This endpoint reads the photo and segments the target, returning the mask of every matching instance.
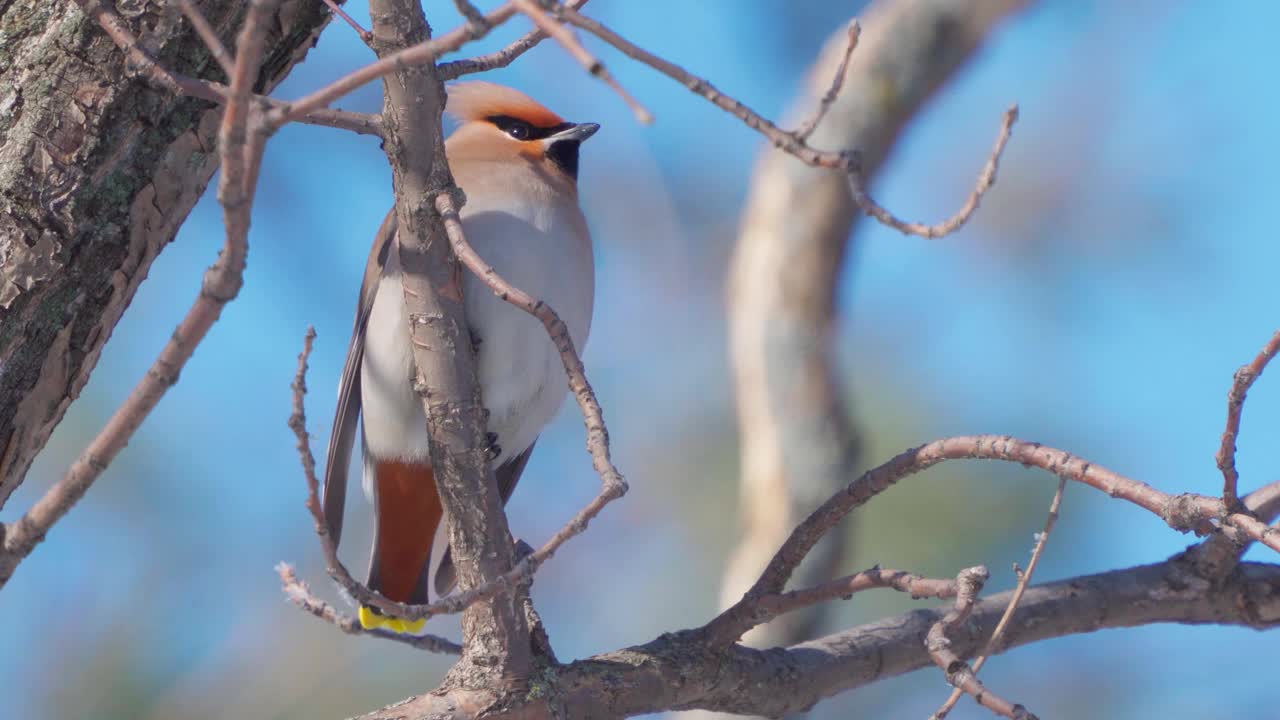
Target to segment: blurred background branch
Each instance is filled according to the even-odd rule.
[[[1223,481],[1209,461],[1221,432],[1221,380],[1275,323],[1268,296],[1274,286],[1264,190],[1274,186],[1275,103],[1266,92],[1264,10],[1236,14],[1191,3],[1087,4],[1041,0],[921,113],[876,176],[887,205],[916,216],[941,214],[967,186],[993,110],[1018,97],[1029,118],[992,194],[959,243],[921,243],[869,225],[860,231],[856,276],[839,281],[827,350],[854,356],[828,365],[856,394],[866,457],[880,458],[929,436],[998,429],[1046,438],[1175,492],[1222,493]],[[114,466],[130,483],[103,483],[0,596],[8,643],[28,650],[0,658],[4,715],[47,717],[298,717],[350,715],[435,685],[447,666],[418,651],[324,631],[281,601],[261,571],[285,555],[303,557],[302,576],[322,573],[305,518],[297,515],[296,461],[276,412],[298,329],[313,321],[334,338],[350,323],[349,292],[315,292],[315,287],[355,287],[366,243],[320,242],[317,237],[366,238],[389,200],[386,165],[369,139],[293,126],[282,130],[265,162],[253,270],[232,321],[210,336],[181,383]],[[578,78],[582,71],[556,50],[537,52],[493,77],[604,125],[609,151],[584,158],[582,195],[600,243],[599,333],[584,357],[615,429],[614,448],[633,482],[629,501],[594,522],[590,542],[570,544],[540,575],[537,597],[564,657],[591,658],[566,667],[569,685],[532,684],[531,692],[566,688],[645,658],[639,649],[605,652],[714,615],[709,576],[721,570],[737,473],[719,292],[755,134],[666,79],[611,61],[616,77],[655,110],[661,122],[643,133],[614,96]],[[1276,622],[1274,566],[1237,561],[1245,543],[1226,531],[1168,563],[1090,575],[1181,550],[1181,536],[1094,492],[1064,518],[1040,576],[1075,578],[1029,589],[1008,630],[1012,647],[1061,633],[1146,622],[1221,623],[1217,628],[1151,627],[1033,645],[983,671],[983,681],[1053,717],[1216,714],[1228,696],[1235,711],[1265,716],[1272,706],[1265,670],[1274,639],[1224,625],[1267,627]],[[883,667],[875,685],[823,701],[814,716],[926,716],[940,701],[939,676],[919,641],[941,612],[900,613],[910,601],[896,593],[860,593],[828,622],[847,631],[772,653],[736,647],[709,687],[683,683],[680,665],[646,665],[618,708],[702,707],[788,714]],[[982,561],[992,568],[991,586],[1010,586],[1009,561],[1024,559],[1041,493],[998,467],[937,469],[876,499],[842,565],[863,568],[880,560],[937,578]],[[771,117],[819,42],[855,10],[824,2],[654,0],[643,4],[602,4],[591,12],[645,46],[699,70]],[[142,289],[101,368],[12,505],[23,505],[80,449],[177,323],[173,299],[205,264],[222,223],[205,205]],[[554,491],[517,497],[511,513],[520,535],[548,538],[598,484],[581,457],[581,419],[566,411],[529,473]],[[352,32],[333,33],[291,83],[296,97],[365,62],[368,50]],[[1238,462],[1248,490],[1274,475],[1272,454],[1243,436]],[[1270,427],[1280,416],[1269,382],[1251,390],[1249,425]],[[1007,595],[979,600],[967,628],[986,631],[1008,604]],[[0,91],[0,134],[38,93]],[[793,660],[818,674],[814,696],[792,695]],[[500,27],[480,50],[501,54],[527,27]],[[377,112],[382,98],[372,87],[351,96],[357,110]],[[1259,514],[1279,496],[1271,485],[1244,499]],[[962,657],[985,645],[967,633],[949,637]],[[149,4],[119,0],[119,8],[145,23]],[[338,373],[324,356],[315,367],[318,384]],[[451,0],[425,0],[430,14],[454,11]],[[966,698],[956,717],[989,716]],[[1086,695],[1060,683],[1065,672],[1091,688]],[[1187,143],[1212,149],[1186,164]],[[1205,666],[1233,668],[1205,684]],[[653,354],[653,347],[680,348],[673,361]],[[86,546],[113,562],[85,562]],[[74,48],[94,35],[58,37]]]
[[[782,151],[768,148],[756,166],[729,275],[728,308],[740,437],[739,499],[742,537],[724,574],[721,606],[736,603],[793,528],[855,472],[859,461],[857,432],[834,359],[836,295],[857,216],[844,172],[811,167]],[[879,169],[905,126],[939,87],[963,65],[1003,19],[1025,3],[1019,0],[937,0],[894,2],[873,3],[860,17],[863,38],[848,64],[844,86],[808,138],[815,148],[857,148],[869,177]],[[812,68],[792,115],[807,116],[822,102],[837,69],[844,63],[850,36],[844,28],[830,38]],[[752,631],[745,639],[759,647],[793,644],[813,636],[827,610],[817,606],[779,618]],[[799,587],[815,585],[832,578],[843,565],[844,538],[833,532],[814,549],[794,580]]]

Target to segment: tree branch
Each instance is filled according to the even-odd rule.
[[[347,13],[333,0],[322,0],[335,16],[340,17],[348,26],[352,28],[366,45],[371,45],[373,36],[371,32],[362,27],[358,22]]]
[[[588,523],[610,502],[625,494],[629,486],[611,460],[609,435],[599,403],[585,373],[585,369],[567,328],[553,308],[507,282],[496,270],[479,256],[466,239],[455,201],[451,195],[443,193],[436,197],[436,208],[442,216],[449,242],[460,261],[501,299],[525,311],[541,322],[560,354],[569,382],[569,387],[580,407],[587,432],[587,447],[602,483],[601,493],[545,546],[521,562],[530,574],[567,539],[584,531]]]
[[[569,28],[553,19],[533,0],[512,0],[517,8],[534,22],[537,27],[553,38],[592,76],[601,80],[617,93],[633,112],[638,122],[645,125],[651,124],[654,120],[652,113],[631,95],[612,75],[604,64],[584,47]]]
[[[347,75],[309,95],[278,108],[269,115],[268,122],[273,127],[278,127],[311,114],[372,81],[395,74],[401,74],[411,69],[429,66],[435,78],[435,60],[444,54],[455,51],[470,41],[482,37],[485,33],[476,33],[467,23],[435,39],[426,34],[422,41],[400,47],[394,52],[380,53],[379,60]],[[489,30],[504,23],[517,12],[509,1],[486,16]],[[377,17],[375,13],[374,33],[377,46]]]
[[[971,671],[974,676],[979,672],[989,657],[997,653],[1009,623],[1031,581],[1047,543],[1049,537],[1057,521],[1067,482],[1065,478],[1060,478],[1058,487],[1051,504],[1043,530],[1037,535],[1031,558],[1025,571],[1018,570],[1015,562],[1015,570],[1018,574],[1018,582],[1012,594],[1009,604],[996,626],[983,652],[974,662]],[[943,720],[966,691],[963,687],[957,687],[938,710],[931,716],[930,720]]]
[[[1228,397],[1226,426],[1222,436],[1221,444],[1216,456],[1217,465],[1224,477],[1223,501],[1231,509],[1236,510],[1240,504],[1237,493],[1238,473],[1235,466],[1236,443],[1239,432],[1242,411],[1247,392],[1269,363],[1280,350],[1280,331],[1277,331],[1252,361],[1241,367],[1236,371]]]
[[[989,578],[988,569],[980,566],[961,571],[956,581],[958,587],[954,607],[930,627],[925,640],[926,649],[936,665],[943,670],[948,682],[960,690],[974,697],[975,701],[999,715],[1017,720],[1036,720],[1035,716],[1030,714],[1020,705],[1013,704],[992,692],[977,678],[976,674],[952,648],[952,643],[948,634],[959,630],[972,613],[978,594]]]
[[[833,580],[811,588],[764,596],[760,599],[759,608],[762,613],[755,618],[759,622],[765,622],[782,614],[838,598],[848,600],[855,594],[866,590],[880,588],[891,588],[907,594],[914,598],[930,597],[935,598],[949,598],[957,595],[958,585],[954,579],[935,579],[900,570],[887,570],[878,567]]]
[[[281,579],[283,589],[290,601],[306,612],[334,626],[345,634],[356,635],[366,635],[405,644],[415,648],[435,653],[457,655],[461,653],[461,646],[438,636],[429,634],[419,636],[392,632],[380,629],[366,630],[356,618],[340,612],[313,594],[307,584],[298,578],[293,567],[285,563],[278,563],[276,570]]]
[[[1011,136],[1012,128],[1018,117],[1018,107],[1014,104],[1004,113],[1001,127],[994,145],[973,189],[963,205],[952,217],[935,224],[903,221],[872,199],[866,191],[866,179],[857,161],[847,173],[854,202],[858,207],[881,223],[907,234],[932,239],[944,237],[958,231],[975,213],[984,195],[994,185],[999,161]]]
[[[17,566],[85,493],[125,446],[168,389],[177,382],[179,374],[224,308],[240,291],[247,253],[252,193],[249,188],[261,160],[262,144],[248,139],[249,101],[264,51],[266,17],[274,7],[274,0],[253,0],[238,42],[238,51],[229,97],[221,126],[219,144],[222,172],[218,195],[224,211],[227,238],[216,262],[205,274],[199,296],[149,370],[60,481],[14,524],[4,527],[3,548],[0,552],[0,588],[9,580]],[[102,10],[97,0],[83,0],[91,6]],[[140,52],[134,44],[132,52]]]
[[[535,28],[500,51],[468,59],[447,62],[438,64],[437,71],[442,80],[451,80],[462,76],[506,67],[523,54],[549,37],[541,28]],[[575,9],[581,8],[589,0],[570,0],[566,5]]]
[[[1043,469],[1057,476],[1085,484],[1150,511],[1176,530],[1208,535],[1217,532],[1220,523],[1280,551],[1280,533],[1247,514],[1228,511],[1220,499],[1188,493],[1171,495],[1061,450],[1005,436],[981,435],[946,438],[911,449],[862,475],[829,499],[794,530],[752,587],[741,600],[705,627],[712,642],[722,644],[733,642],[754,626],[761,597],[781,592],[792,573],[815,543],[852,510],[860,506],[902,479],[942,462],[960,459],[982,459],[1006,461]]]
[[[923,641],[931,627],[945,616],[948,608],[909,612],[782,649],[756,650],[736,644],[713,651],[700,631],[667,633],[649,643],[577,661],[548,672],[539,693],[517,709],[491,705],[493,690],[424,694],[365,716],[366,720],[427,720],[496,717],[511,719],[556,717],[582,720],[691,709],[781,717],[805,710],[827,697],[933,665]],[[1028,589],[1009,627],[1009,649],[1055,637],[1158,623],[1223,624],[1262,629],[1280,626],[1280,566],[1244,562],[1223,582],[1212,587],[1191,573],[1186,563],[1171,561],[1069,579]],[[977,602],[967,622],[949,634],[951,650],[960,658],[970,657],[983,647],[1009,603],[1011,593],[1004,592]]]
[[[506,518],[486,452],[486,417],[476,376],[475,355],[464,311],[461,273],[431,199],[454,188],[444,149],[441,118],[445,103],[444,89],[435,72],[434,56],[420,49],[451,44],[450,35],[433,42],[418,0],[372,0],[370,5],[378,62],[396,70],[384,78],[385,102],[383,115],[386,154],[393,170],[398,224],[398,254],[418,389],[427,418],[433,470],[448,522],[449,541],[462,591],[480,587],[510,571],[515,561]],[[518,592],[507,592],[470,605],[463,614],[463,658],[449,674],[448,684],[469,688],[504,684],[529,675],[531,664],[531,637]],[[489,16],[493,25],[507,19],[500,9]],[[407,64],[414,57],[425,60],[416,66]],[[452,34],[466,40],[465,29]]]
[[[738,601],[794,527],[854,474],[859,463],[857,433],[832,351],[836,292],[859,216],[844,172],[809,165],[782,147],[766,147],[755,167],[729,271],[728,290],[729,339],[739,431],[741,539],[727,566],[721,593],[722,608]],[[1021,1],[930,0],[923,2],[875,2],[861,15],[858,50],[849,56],[851,24],[832,34],[813,65],[790,116],[811,119],[796,130],[811,147],[859,148],[866,177],[873,177],[909,122]],[[791,644],[812,636],[824,610],[819,606],[753,630],[748,641],[766,646]],[[813,586],[841,572],[843,538],[832,535],[812,550],[796,582]],[[844,89],[831,91],[841,77]]]
[[[176,95],[197,98],[219,104],[225,104],[231,91],[228,86],[172,72],[153,59],[138,43],[137,39],[120,17],[99,0],[73,0],[84,12],[94,19],[121,49],[127,53],[131,62],[144,77],[157,86]],[[305,113],[292,115],[289,120],[348,130],[361,134],[381,135],[377,116],[326,108],[317,108]],[[201,39],[220,62],[227,62],[227,52],[199,11],[189,1],[182,4],[182,8],[188,15]],[[285,112],[290,108],[289,104],[266,96],[252,95],[255,101],[272,107],[279,113]]]

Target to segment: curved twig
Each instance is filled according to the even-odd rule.
[[[535,28],[503,49],[492,53],[471,58],[437,64],[437,72],[442,80],[451,80],[469,74],[473,74],[506,67],[519,57],[550,36],[539,28]],[[589,0],[571,0],[565,5],[574,9],[581,8]]]
[[[1172,495],[1066,452],[1008,436],[976,435],[938,440],[904,452],[857,478],[816,510],[794,530],[745,597],[704,627],[715,643],[731,643],[754,625],[760,597],[780,593],[794,570],[818,540],[850,512],[900,480],[947,460],[982,459],[1015,462],[1090,486],[1152,512],[1177,531],[1211,535],[1228,526],[1280,552],[1280,530],[1269,527],[1250,514],[1228,511],[1220,499],[1191,493]]]
[[[1051,533],[1057,521],[1067,482],[1065,478],[1060,478],[1058,488],[1052,500],[1043,531],[1038,533],[1031,557],[1026,570],[1019,573],[1019,579],[1008,605],[996,626],[982,654],[974,662],[971,670],[975,677],[989,658],[1000,651],[1000,644],[1012,618],[1033,576]],[[938,710],[931,716],[930,720],[943,720],[965,692],[964,688],[957,687]]]
[[[1018,118],[1019,108],[1014,104],[1004,113],[1001,128],[991,152],[967,200],[953,216],[934,225],[901,220],[870,197],[865,188],[866,179],[862,171],[860,162],[854,162],[848,174],[850,188],[854,202],[863,211],[881,223],[904,233],[930,239],[944,237],[959,230],[975,213],[984,195],[994,185],[999,161],[1011,136],[1012,128]]]
[[[1234,375],[1233,383],[1228,395],[1226,426],[1222,436],[1220,447],[1216,455],[1216,461],[1224,479],[1223,500],[1227,507],[1233,510],[1240,508],[1237,489],[1238,473],[1235,466],[1236,444],[1239,432],[1243,405],[1248,391],[1269,363],[1280,351],[1280,331],[1277,331],[1252,361],[1239,368]]]
[[[925,644],[930,656],[936,665],[943,670],[948,682],[958,689],[974,697],[975,701],[999,715],[1017,720],[1037,720],[1022,705],[1011,703],[991,691],[977,678],[975,673],[953,648],[947,633],[957,630],[972,613],[979,593],[989,577],[988,569],[980,566],[962,570],[956,580],[958,590],[953,608],[931,626],[926,636]]]

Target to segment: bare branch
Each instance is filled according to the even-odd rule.
[[[444,80],[455,79],[464,75],[478,73],[505,67],[549,36],[540,29],[531,31],[499,51],[473,58],[442,63],[437,66],[439,76]],[[588,0],[571,0],[565,5],[577,9],[585,5]]]
[[[944,672],[949,683],[969,694],[980,704],[999,715],[1017,720],[1035,720],[1035,716],[1026,711],[1023,706],[1013,704],[992,692],[978,680],[975,673],[953,649],[948,633],[956,631],[972,613],[978,595],[989,576],[987,568],[978,566],[961,571],[956,580],[958,588],[954,607],[932,625],[927,634],[925,643],[931,657]]]
[[[845,173],[805,164],[781,148],[765,148],[754,170],[729,271],[727,305],[738,431],[740,539],[727,565],[720,595],[723,609],[736,604],[795,526],[837,489],[846,485],[861,462],[857,415],[833,359],[836,296],[862,214],[853,203]],[[834,76],[845,81],[805,144],[818,147],[858,148],[868,178],[874,176],[907,126],[937,89],[956,73],[1020,3],[1001,0],[902,3],[886,0],[870,4],[857,20],[862,28],[857,52],[849,56],[849,23],[836,29],[822,47],[789,114],[793,127],[815,114],[830,95]],[[752,630],[743,641],[761,647],[788,645],[813,636],[827,608],[818,605]],[[830,534],[813,548],[792,583],[811,586],[843,573],[846,532]],[[948,28],[945,42],[939,43],[934,28]]]
[[[1248,391],[1269,363],[1280,350],[1280,331],[1277,331],[1253,360],[1236,371],[1228,397],[1226,426],[1222,436],[1221,444],[1216,456],[1217,465],[1223,475],[1224,480],[1223,501],[1232,510],[1238,509],[1239,501],[1237,492],[1238,474],[1235,464],[1236,443],[1239,432],[1243,405]]]
[[[649,642],[551,668],[542,680],[559,692],[526,698],[523,705],[499,716],[509,718],[565,717],[575,719],[623,717],[681,709],[700,709],[780,718],[805,711],[824,698],[934,665],[921,639],[951,608],[930,610],[918,609],[792,646],[758,650],[735,644],[713,650],[699,631],[667,632]],[[1176,560],[1058,581],[1028,588],[1008,629],[1009,647],[1024,646],[1051,638],[1159,623],[1213,623],[1262,629],[1280,627],[1280,566],[1245,562],[1224,580],[1205,589],[1203,581],[1190,590],[1194,580]],[[463,698],[455,692],[427,693],[366,716],[371,719],[417,720],[478,717],[496,691],[486,686]],[[979,652],[1010,602],[1010,591],[978,600],[967,622],[947,633],[952,653],[963,659]]]
[[[766,136],[775,146],[811,165],[844,170],[849,174],[849,183],[855,204],[878,221],[906,233],[932,238],[940,237],[959,229],[975,212],[984,194],[994,183],[998,162],[1018,114],[1016,105],[1005,112],[1000,135],[970,197],[955,216],[941,223],[932,226],[902,221],[873,200],[866,191],[861,161],[856,152],[824,152],[813,149],[799,133],[783,130],[736,99],[725,94],[705,80],[633,44],[596,20],[586,17],[569,7],[558,10],[565,21],[595,35],[637,61],[647,65],[675,80],[741,120],[749,127]]]
[[[488,22],[481,11],[472,3],[468,0],[454,0],[454,3],[460,15],[464,17],[471,28],[475,37],[481,37],[491,29]]]
[[[603,81],[617,93],[633,112],[640,123],[646,125],[651,124],[654,118],[651,112],[646,108],[618,83],[602,62],[588,51],[568,28],[550,17],[534,0],[513,0],[518,9],[532,20],[538,28],[556,40],[591,75]]]
[[[377,61],[349,74],[330,84],[302,98],[278,108],[271,113],[268,119],[269,126],[278,127],[298,119],[324,107],[370,82],[406,68],[420,67],[431,64],[442,55],[457,50],[470,41],[483,35],[476,35],[468,25],[464,25],[434,39],[430,39],[383,56]],[[486,20],[490,29],[496,27],[511,18],[516,12],[514,5],[508,2],[487,15]]]
[[[816,542],[849,513],[900,480],[944,461],[963,459],[982,459],[1006,461],[1043,469],[1055,475],[1090,486],[1152,512],[1175,530],[1206,535],[1218,532],[1219,526],[1232,527],[1280,552],[1280,530],[1268,527],[1250,514],[1228,512],[1220,499],[1188,493],[1171,495],[1066,452],[1008,436],[978,435],[942,439],[907,451],[862,475],[828,500],[794,530],[745,597],[705,627],[713,642],[730,643],[754,626],[760,597],[780,593],[790,576]]]
[[[293,385],[293,408],[288,424],[294,433],[308,491],[306,506],[312,517],[326,563],[326,570],[332,580],[357,602],[377,608],[386,614],[411,620],[461,612],[473,604],[517,587],[532,576],[533,572],[568,537],[562,538],[558,535],[547,545],[555,544],[549,551],[544,547],[540,559],[530,562],[531,555],[526,557],[509,572],[491,581],[466,591],[453,593],[433,603],[421,605],[399,603],[371,590],[353,577],[339,557],[324,515],[319,495],[319,485],[314,456],[310,447],[310,435],[306,428],[305,399],[305,364],[315,336],[314,328],[309,328],[304,338],[304,349],[299,361],[299,372]],[[596,507],[591,518],[600,511]]]
[[[822,167],[844,169],[850,166],[846,153],[815,150],[794,135],[782,129],[734,98],[723,93],[709,82],[672,63],[637,46],[595,19],[587,17],[568,7],[559,7],[559,12],[564,21],[598,37],[631,58],[664,74],[741,120],[749,127],[764,135],[778,147],[809,164]]]
[[[815,587],[773,595],[762,596],[758,605],[763,615],[757,618],[757,622],[766,622],[782,614],[838,598],[848,600],[852,595],[866,590],[880,588],[891,588],[907,594],[914,598],[946,598],[956,596],[958,586],[954,579],[942,579],[928,578],[902,570],[887,570],[876,567],[862,572],[836,579]]]
[[[827,91],[819,100],[818,104],[809,120],[800,125],[792,134],[799,140],[807,143],[809,137],[829,111],[839,94],[845,79],[850,58],[858,44],[861,28],[856,18],[848,26],[848,42],[843,55],[834,73],[830,87]]]
[[[226,241],[216,263],[206,271],[198,298],[150,369],[64,476],[16,522],[3,528],[3,548],[0,552],[0,588],[7,582],[20,562],[43,540],[50,527],[65,515],[112,462],[176,379],[191,355],[219,317],[224,306],[239,294],[246,255],[251,197],[245,194],[245,177],[255,171],[261,156],[260,145],[245,146],[249,91],[262,56],[264,36],[261,20],[271,5],[270,0],[254,0],[240,38],[240,55],[233,75],[232,90],[221,128],[219,146],[223,171],[219,194],[226,222]],[[77,0],[131,56],[146,57],[120,19],[95,0]]]
[[[1015,104],[1005,112],[998,137],[970,195],[962,207],[951,218],[933,225],[904,221],[898,218],[873,200],[865,190],[866,179],[857,162],[853,163],[848,175],[851,192],[858,207],[881,223],[907,234],[932,239],[943,237],[957,231],[973,216],[986,192],[994,185],[999,161],[1011,134],[1012,128],[1018,117],[1018,108]]]
[[[230,92],[229,86],[171,72],[156,62],[137,44],[137,39],[117,14],[97,0],[74,0],[86,13],[94,18],[119,47],[126,52],[134,66],[151,82],[161,88],[180,96],[193,97],[224,105]],[[343,129],[362,134],[381,136],[381,125],[378,116],[335,109],[320,108],[290,119],[300,122]],[[216,57],[221,46],[211,29],[209,38],[197,25],[197,32]],[[278,112],[285,110],[289,107],[287,103],[264,96],[253,95],[255,102],[267,104]],[[230,77],[233,67],[227,71]]]
[[[306,612],[334,626],[344,633],[351,635],[365,635],[393,641],[433,653],[457,655],[461,653],[461,646],[441,637],[429,634],[419,636],[392,632],[380,629],[366,630],[356,618],[340,612],[313,594],[307,584],[298,578],[292,566],[280,562],[275,568],[281,578],[283,590],[290,601]]]
[[[354,581],[338,559],[319,501],[314,459],[310,451],[305,412],[306,376],[310,356],[316,334],[314,328],[309,327],[304,337],[304,343],[292,385],[293,407],[288,424],[297,439],[309,491],[307,506],[312,513],[330,571],[331,576],[336,572],[342,579],[335,578],[344,589],[354,597],[359,593],[372,594],[362,585]],[[459,654],[462,649],[456,644],[434,635],[415,636],[378,630],[372,631],[365,630],[356,619],[341,613],[312,595],[308,586],[297,578],[292,566],[282,562],[275,567],[281,577],[284,591],[294,603],[304,610],[334,625],[347,634],[367,634],[399,641],[433,652]]]
[[[1227,576],[1236,566],[1252,540],[1233,528],[1223,528],[1221,532],[1196,545],[1189,548],[1183,553],[1183,558],[1190,562],[1198,575],[1216,582]],[[1280,481],[1275,481],[1256,490],[1244,498],[1243,503],[1245,510],[1252,513],[1263,524],[1272,523],[1280,513]]]
[[[1019,572],[1019,580],[1006,609],[991,636],[982,655],[975,660],[972,667],[972,672],[975,677],[989,657],[999,652],[1004,633],[1033,576],[1058,517],[1067,482],[1065,478],[1060,478],[1058,487],[1052,500],[1043,531],[1037,535],[1031,558],[1025,571]],[[930,720],[943,720],[955,706],[965,689],[957,687]]]
[[[451,194],[442,192],[436,199],[436,208],[443,218],[447,235],[455,253],[461,262],[478,277],[501,299],[529,313],[543,324],[561,356],[569,382],[569,387],[580,407],[588,433],[587,447],[603,486],[601,493],[588,507],[598,507],[593,513],[577,516],[571,526],[581,525],[572,535],[582,531],[602,506],[626,493],[628,485],[611,460],[608,430],[603,417],[603,412],[585,373],[584,367],[566,327],[553,308],[510,284],[499,275],[496,270],[479,256],[465,238],[457,206]]]
[[[366,45],[371,45],[373,41],[372,33],[364,28],[338,5],[332,0],[323,0],[333,13],[346,22],[358,35]]]
[[[385,152],[393,173],[396,200],[397,236],[392,249],[398,261],[414,371],[413,383],[426,418],[431,465],[447,522],[448,539],[460,588],[465,591],[500,582],[516,565],[511,535],[486,448],[487,412],[483,405],[464,302],[461,269],[446,239],[441,219],[431,211],[431,199],[454,185],[445,151],[441,117],[447,101],[433,61],[431,34],[419,0],[370,0],[378,63],[388,63],[394,72],[384,81]],[[472,683],[495,683],[505,678],[529,676],[532,664],[532,635],[523,605],[524,587],[518,587],[467,606],[462,618],[464,654],[448,675]],[[439,47],[465,43],[471,30],[464,27],[441,38]],[[492,25],[505,21],[513,10],[509,4],[489,16]],[[410,66],[417,52],[426,61],[420,66]]]
[[[132,65],[151,82],[173,94],[200,97],[201,90],[197,87],[198,81],[171,73],[153,60],[150,56],[139,44],[137,39],[119,16],[99,0],[74,0],[84,13],[94,19],[112,39],[127,55]]]

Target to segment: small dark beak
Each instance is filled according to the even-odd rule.
[[[549,139],[553,142],[556,142],[565,140],[577,142],[581,142],[586,140],[592,136],[600,129],[600,125],[595,123],[584,123],[578,124],[552,135]]]

